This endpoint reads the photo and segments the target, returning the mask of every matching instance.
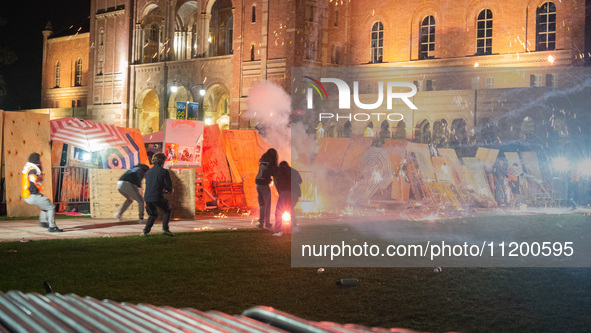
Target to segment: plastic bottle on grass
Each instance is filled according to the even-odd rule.
[[[357,286],[359,282],[359,280],[355,278],[347,278],[345,279],[341,279],[336,282],[337,285],[342,286]]]

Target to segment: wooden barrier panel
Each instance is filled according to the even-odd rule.
[[[321,145],[316,156],[314,160],[314,168],[319,168],[327,170],[338,170],[341,166],[343,160],[349,143],[349,138],[324,138],[321,143]]]
[[[230,173],[226,157],[225,150],[223,143],[221,131],[216,123],[216,125],[204,126],[203,157],[202,162],[203,178],[204,176],[203,186],[210,194],[213,193],[213,182],[220,182],[231,181]]]
[[[351,171],[356,172],[361,171],[361,162],[360,164],[361,156],[372,146],[373,138],[357,136],[350,139],[345,153],[342,161],[341,168],[344,171]]]
[[[490,173],[491,172],[499,154],[499,150],[497,149],[492,149],[480,147],[479,146],[475,157],[483,163],[483,166],[486,173]]]
[[[89,174],[90,201],[91,215],[94,218],[113,218],[114,213],[118,211],[126,199],[118,192],[116,184],[123,173],[128,170],[112,169],[90,169]],[[195,170],[189,169],[184,169],[180,170],[169,170],[175,192],[166,196],[173,209],[171,218],[194,219],[195,211]],[[138,211],[137,204],[135,201],[127,210],[122,217],[124,219],[134,220],[138,218]],[[145,179],[142,184],[142,188],[145,188]],[[147,213],[144,218],[147,219]]]
[[[41,155],[41,160],[45,177],[43,194],[51,198],[53,192],[52,188],[50,136],[49,115],[21,112],[4,112],[4,148],[5,178],[7,213],[9,217],[35,216],[39,214],[39,208],[28,204],[23,200],[21,195],[22,177],[21,173],[24,166],[28,160],[28,156],[32,153],[36,152]]]

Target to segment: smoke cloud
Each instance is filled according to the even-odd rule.
[[[268,81],[263,81],[262,83],[250,89],[246,103],[247,109],[245,115],[258,121],[257,127],[265,141],[278,150],[281,160],[291,161],[291,135],[290,130],[291,100],[289,95],[278,85]]]

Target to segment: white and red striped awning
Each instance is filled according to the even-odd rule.
[[[51,140],[63,142],[88,151],[97,151],[112,147],[124,145],[128,143],[123,134],[118,127],[71,117],[51,120],[50,125],[50,136]]]

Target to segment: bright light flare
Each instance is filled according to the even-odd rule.
[[[583,175],[587,176],[591,175],[591,159],[586,159],[582,161],[581,161],[577,164],[577,168],[579,172]]]
[[[552,65],[554,63],[555,59],[555,57],[551,55],[549,55],[548,58],[548,63],[549,61]]]
[[[83,161],[90,161],[91,159],[91,154],[89,153],[84,153],[82,156]]]
[[[564,157],[555,157],[557,158],[553,158],[551,162],[554,169],[559,172],[564,172],[568,170],[569,169],[570,161]]]
[[[282,217],[282,221],[285,222],[289,222],[291,220],[291,216],[289,212],[288,213],[287,211],[283,213]]]

